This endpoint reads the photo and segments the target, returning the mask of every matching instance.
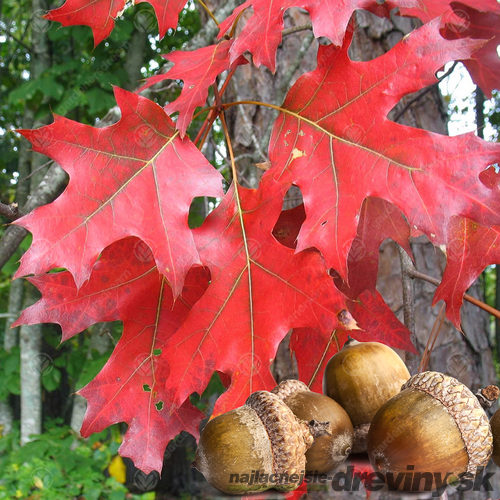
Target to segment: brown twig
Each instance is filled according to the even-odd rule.
[[[212,19],[216,24],[218,26],[220,25],[214,15],[204,2],[202,0],[198,0],[198,2],[204,9],[207,13]]]
[[[17,203],[13,203],[9,205],[6,205],[2,203],[0,203],[0,215],[2,215],[12,221],[16,220],[23,216],[24,214],[20,211]]]
[[[413,104],[417,102],[429,92],[437,85],[454,71],[458,63],[459,62],[455,62],[452,66],[446,73],[441,76],[435,84],[428,87],[407,102],[405,105],[397,114],[393,119],[394,122],[398,122],[399,120]]]
[[[193,141],[201,151],[202,147],[214,122],[219,115],[220,112],[216,109],[212,109],[207,116],[194,141]],[[226,90],[228,85],[235,73],[236,69],[237,68],[233,68],[229,73],[221,88],[221,89],[218,93],[220,99]],[[214,92],[217,87],[216,83],[213,86]]]
[[[19,180],[19,182],[23,182],[29,179],[34,175],[47,166],[51,165],[54,161],[55,160],[49,160],[35,169],[35,170],[26,176],[22,179]]]
[[[286,29],[282,31],[282,37],[284,37],[288,35],[302,31],[310,30],[312,29],[312,25],[311,23],[307,23],[307,24],[291,27]]]
[[[443,304],[434,323],[433,327],[428,339],[419,367],[419,374],[426,370],[431,354],[433,350],[438,337],[440,331],[445,319],[445,304]]]
[[[492,307],[478,299],[466,293],[463,295],[463,299],[475,305],[480,308],[499,319],[500,319],[500,311]],[[435,286],[439,286],[441,282],[437,279],[424,274],[420,272],[415,269],[410,269],[409,274],[414,278],[421,279],[435,285]]]

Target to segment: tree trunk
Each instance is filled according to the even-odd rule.
[[[90,334],[90,339],[89,352],[86,359],[90,359],[91,350],[97,350],[100,354],[104,354],[110,347],[110,337],[104,334],[105,330],[109,327],[110,323],[103,323],[97,324],[89,328]],[[72,404],[71,421],[70,425],[73,431],[79,435],[87,407],[86,399],[77,394],[73,394],[72,399]],[[79,387],[75,389],[81,389]]]
[[[19,328],[11,329],[11,325],[19,316],[22,307],[24,292],[24,285],[23,280],[18,279],[11,283],[9,291],[9,298],[6,323],[4,337],[4,348],[8,353],[18,344]],[[32,156],[29,143],[26,139],[22,138],[20,144],[19,153],[18,170],[19,176],[16,188],[16,195],[15,202],[21,207],[25,204],[28,196],[29,188],[29,184],[27,177],[31,170],[31,160]],[[0,401],[0,425],[3,435],[9,434],[12,430],[13,416],[12,408],[8,401]],[[33,125],[33,112],[27,107],[24,112],[23,123],[23,128],[30,129]]]
[[[21,375],[21,446],[30,441],[32,434],[40,434],[42,430],[42,398],[41,377],[46,370],[50,370],[52,360],[48,356],[41,353],[42,337],[42,325],[24,325],[20,327],[20,339],[21,361],[20,369]],[[32,285],[27,283],[28,288],[25,291],[25,300],[23,305],[23,309],[35,303],[39,298]]]
[[[31,440],[30,435],[42,433],[42,399],[41,376],[46,369],[50,369],[52,360],[41,352],[42,338],[42,325],[24,325],[20,328],[21,368],[21,444],[23,445]],[[37,23],[33,21],[31,42],[33,50],[30,66],[30,79],[37,79],[50,65],[50,57],[45,30],[41,28]],[[47,161],[47,157],[33,152],[31,168],[30,191],[34,193],[44,176],[37,168]],[[31,284],[26,283],[24,308],[36,302],[40,295]],[[32,0],[32,16],[39,16],[48,8],[43,0]],[[44,125],[35,120],[34,127]]]

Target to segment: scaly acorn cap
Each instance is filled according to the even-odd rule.
[[[316,437],[326,434],[328,423],[324,423],[312,421],[307,423],[296,418],[294,414],[278,396],[266,391],[258,391],[250,395],[245,404],[254,410],[263,423],[269,436],[273,455],[273,469],[276,474],[287,476],[294,474],[301,474],[305,469],[305,453],[312,445]],[[276,489],[290,489],[284,485],[276,485]]]
[[[353,426],[345,410],[336,402],[327,396],[311,391],[306,384],[297,380],[289,379],[282,382],[271,391],[283,400],[286,405],[290,408],[297,418],[306,421],[314,420],[319,421],[328,421],[328,435],[319,437],[306,454],[306,470],[323,473],[333,469],[346,460],[352,449],[353,441]]]
[[[402,391],[408,388],[413,388],[426,393],[442,403],[454,420],[461,433],[469,459],[465,476],[470,477],[476,475],[476,467],[485,467],[491,456],[493,439],[487,415],[474,395],[467,387],[454,378],[438,372],[427,371],[413,376],[401,387]]]
[[[298,380],[293,379],[289,379],[282,382],[275,387],[271,392],[271,393],[275,394],[283,401],[291,395],[296,392],[303,391],[310,391],[309,387],[303,382]]]
[[[211,485],[223,492],[231,494],[240,494],[263,491],[273,488],[283,491],[288,491],[298,488],[305,466],[305,452],[313,443],[315,437],[328,433],[328,423],[312,421],[308,423],[297,419],[290,409],[275,395],[265,391],[259,391],[252,394],[242,406],[211,419],[202,430],[193,465],[200,471]]]

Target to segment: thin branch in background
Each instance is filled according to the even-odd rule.
[[[28,175],[18,181],[19,182],[24,182],[29,179],[34,175],[44,168],[50,165],[54,162],[54,160],[50,160],[45,163],[41,165]]]
[[[214,15],[204,2],[201,0],[197,0],[198,2],[204,9],[207,13],[213,20],[216,24],[218,26],[220,25]]]
[[[0,26],[0,32],[4,32],[7,36],[20,45],[28,51],[28,53],[33,53],[34,49],[25,43],[20,39],[19,39],[13,35],[10,31]]]
[[[433,350],[443,324],[445,319],[445,314],[446,308],[444,302],[441,307],[428,339],[419,367],[419,374],[426,370],[430,359],[431,354]]]
[[[244,9],[238,14],[233,24],[229,34],[225,36],[227,37],[226,38],[230,39],[234,37],[235,33],[238,23],[246,9]]]
[[[500,311],[492,307],[480,300],[466,293],[463,295],[463,299],[473,304],[492,315],[498,319],[500,319]],[[411,277],[421,279],[435,285],[435,286],[439,286],[441,282],[437,279],[427,275],[418,271],[414,267],[408,271]]]
[[[211,109],[197,135],[194,142],[200,150],[205,142],[212,127],[215,121],[219,115],[219,112],[215,109]],[[233,68],[229,73],[222,86],[219,91],[216,83],[213,87],[215,91],[216,89],[220,99],[226,90],[228,85],[235,73],[236,69],[237,68]]]
[[[312,25],[311,23],[307,23],[307,24],[296,26],[291,27],[286,29],[282,31],[282,37],[288,36],[288,35],[299,32],[308,30],[312,30]]]
[[[1,215],[7,218],[12,221],[16,220],[23,216],[24,214],[20,211],[17,203],[13,203],[9,205],[6,205],[2,203],[0,203],[0,215]]]
[[[412,261],[403,248],[398,245],[398,249],[400,258],[402,276],[403,298],[404,323],[410,332],[410,339],[416,348],[417,345],[417,340],[415,330],[415,308],[413,282],[410,272],[414,267]],[[415,375],[418,371],[418,355],[407,351],[406,356],[406,364],[411,375]]]
[[[457,66],[458,62],[455,62],[446,73],[443,74],[434,85],[428,87],[421,92],[416,96],[409,100],[405,105],[396,115],[393,119],[394,122],[398,122],[401,117],[406,113],[411,106],[417,102],[433,89],[437,85],[443,80],[451,74]]]

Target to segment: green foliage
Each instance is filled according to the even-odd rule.
[[[61,420],[54,420],[48,424],[45,432],[23,447],[19,446],[19,429],[15,430],[12,434],[0,439],[0,469],[2,473],[0,480],[0,499],[15,499],[52,500],[84,498],[88,500],[113,500],[134,499],[151,500],[155,497],[151,495],[138,496],[130,494],[126,488],[112,477],[106,477],[104,472],[117,452],[119,444],[113,436],[118,434],[117,427],[105,431],[86,440],[79,438],[66,426],[61,425]]]
[[[10,394],[19,395],[20,393],[20,349],[17,347],[8,352],[0,348],[0,365],[2,369],[0,372],[0,401],[6,401]]]

